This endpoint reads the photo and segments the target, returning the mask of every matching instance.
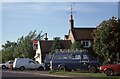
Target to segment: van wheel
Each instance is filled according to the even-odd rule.
[[[6,69],[6,66],[4,65],[2,65],[2,69]]]
[[[114,75],[114,71],[111,69],[106,69],[106,71],[104,72],[107,76],[111,76]]]
[[[45,69],[41,66],[36,70],[43,71]]]
[[[24,68],[26,67],[22,66],[18,69],[22,71],[26,69]]]
[[[60,65],[59,70],[64,71],[66,71],[66,68],[64,66],[61,66]]]
[[[92,66],[89,68],[89,72],[91,73],[95,73],[97,71],[96,67]]]

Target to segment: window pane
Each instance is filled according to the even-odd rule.
[[[89,57],[85,54],[83,54],[83,59],[89,59]]]
[[[61,58],[66,59],[70,59],[71,57],[71,56],[67,54],[68,55],[63,55],[63,57]]]
[[[33,44],[33,48],[34,50],[38,49],[38,44]]]
[[[83,46],[85,46],[85,42],[83,42]]]
[[[75,59],[81,59],[81,55],[75,55]]]
[[[53,59],[62,59],[62,55],[54,55]]]
[[[81,55],[72,55],[72,59],[81,59]]]
[[[88,42],[87,40],[85,46],[88,46]]]

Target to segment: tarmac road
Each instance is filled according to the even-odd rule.
[[[30,70],[22,71],[16,70],[12,70],[6,69],[8,70],[3,70],[2,73],[2,78],[0,79],[103,79],[101,78],[87,77],[80,76],[78,77],[73,77],[61,75],[57,75],[49,74],[49,71],[42,71]]]

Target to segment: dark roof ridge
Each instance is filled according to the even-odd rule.
[[[94,27],[75,27],[72,29],[97,29]]]
[[[55,40],[46,40],[48,41],[44,40],[41,40],[41,42],[53,42]],[[58,41],[69,41],[71,40],[66,40],[61,39],[61,40]]]

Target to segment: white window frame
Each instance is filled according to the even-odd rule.
[[[87,40],[82,40],[84,41],[81,41],[82,46],[84,42],[85,43],[84,47],[88,48],[89,47],[91,46],[91,41]],[[88,42],[88,45],[85,45],[87,44]]]

